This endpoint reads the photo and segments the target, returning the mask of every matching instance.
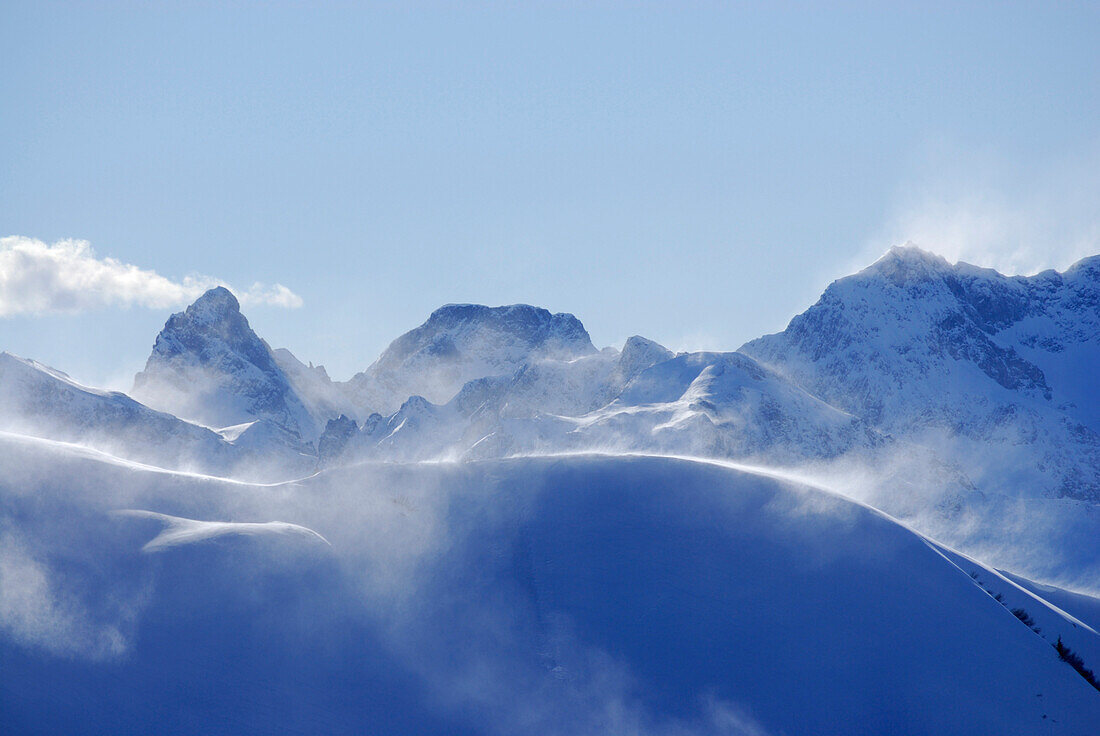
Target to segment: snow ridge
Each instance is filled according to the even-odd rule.
[[[913,246],[896,247],[861,273],[833,282],[814,306],[793,319],[785,331],[751,341],[740,349],[788,376],[824,400],[858,416],[884,432],[929,443],[937,433],[945,438],[937,443],[957,461],[974,469],[974,482],[1023,494],[1041,493],[1100,501],[1100,389],[1090,374],[1100,354],[1100,258],[1085,259],[1062,275],[1051,270],[1032,277],[1010,277],[962,263],[953,265]],[[962,451],[950,453],[952,443]]]

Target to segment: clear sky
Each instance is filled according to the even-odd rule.
[[[948,256],[1020,273],[1064,265],[1100,249],[1100,4],[850,4],[831,12],[803,3],[576,3],[428,4],[147,2],[62,4],[8,0],[0,4],[0,233],[9,237],[0,258],[0,348],[41,360],[89,382],[127,388],[167,316],[207,284],[222,280],[248,296],[245,311],[260,335],[343,378],[366,367],[389,341],[445,302],[531,303],[578,315],[599,345],[616,344],[636,332],[676,348],[735,348],[749,338],[782,328],[832,281],[907,239]]]

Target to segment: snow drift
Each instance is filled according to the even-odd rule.
[[[260,487],[109,464],[45,444],[32,448],[0,439],[3,465],[20,469],[0,480],[1,572],[32,563],[43,584],[21,591],[19,575],[0,581],[1,731],[97,733],[156,729],[164,733],[301,732],[763,734],[795,733],[1088,734],[1100,719],[1100,695],[1053,652],[1058,636],[1089,662],[1100,662],[1100,640],[1088,625],[987,568],[943,549],[880,513],[830,493],[759,473],[669,458],[577,456],[463,463],[369,464],[335,469],[292,483]],[[163,520],[109,514],[120,508],[142,508],[178,517],[257,523],[277,520],[315,531],[332,545],[306,543],[300,535],[226,535],[141,554]],[[78,622],[67,633],[115,631],[114,648],[52,650],[28,629],[28,611],[63,609]],[[1038,634],[993,596],[1014,595],[1041,624]]]

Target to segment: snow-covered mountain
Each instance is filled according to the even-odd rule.
[[[435,404],[420,396],[411,396],[391,416],[372,415],[346,445],[340,458],[345,462],[360,458],[397,459],[488,458],[512,455],[586,451],[658,453],[745,459],[769,458],[774,462],[794,463],[811,458],[832,458],[853,450],[873,450],[886,440],[854,417],[822,402],[779,375],[740,353],[693,353],[676,356],[654,342],[636,336],[627,341],[622,352],[611,348],[571,360],[543,358],[527,363],[513,375],[484,377],[469,382],[446,404]]]
[[[304,365],[285,349],[272,350],[250,328],[229,292],[215,289],[167,322],[144,372],[135,380],[135,395],[216,426],[264,421],[318,442],[315,450],[325,465],[365,458],[400,460],[475,457],[601,449],[794,462],[880,446],[884,440],[853,416],[823,403],[783,377],[739,353],[699,353],[676,356],[659,344],[635,335],[622,348],[597,351],[577,318],[525,305],[502,307],[451,305],[435,311],[424,324],[396,339],[370,368],[344,384],[331,381],[323,368]]]
[[[183,312],[172,315],[158,336],[144,370],[135,376],[133,396],[150,405],[214,428],[226,427],[266,419],[308,441],[316,437],[321,428],[292,384],[282,366],[295,366],[296,360],[287,352],[280,361],[265,342],[254,333],[232,293],[222,286],[208,291]]]
[[[1100,256],[1083,260],[1062,274],[1050,270],[1031,277],[1008,277],[963,263],[955,264],[912,246],[895,248],[861,273],[833,282],[814,306],[792,320],[786,331],[751,341],[740,349],[772,367],[831,404],[860,417],[882,431],[923,444],[962,467],[979,488],[1015,496],[1061,496],[1100,502],[1100,384],[1092,374],[1100,361]]]
[[[369,368],[351,379],[349,388],[358,406],[383,414],[392,414],[410,396],[419,395],[435,403],[446,403],[469,381],[483,377],[511,375],[525,365],[541,358],[573,359],[597,352],[587,332],[573,314],[552,314],[547,310],[526,305],[500,307],[466,304],[445,305],[432,313],[424,324],[396,339]]]
[[[610,733],[751,735],[788,733],[1091,734],[1100,720],[1100,697],[1079,671],[1100,669],[1100,396],[1090,373],[1100,362],[1100,258],[1032,277],[1008,277],[905,247],[837,283],[785,330],[730,352],[675,353],[640,336],[598,351],[577,318],[528,306],[449,305],[397,340],[365,371],[344,384],[256,336],[230,292],[216,288],[167,322],[133,391],[140,399],[81,386],[59,371],[3,352],[0,365],[0,732],[78,733],[172,733]]]
[[[228,441],[209,429],[183,421],[170,414],[153,410],[122,393],[104,391],[80,385],[65,374],[38,363],[6,353],[0,353],[0,429],[8,432],[88,445],[119,456],[168,468],[192,468],[212,472],[229,472],[235,452]]]
[[[78,445],[119,458],[175,470],[265,480],[298,476],[313,469],[316,460],[303,453],[298,437],[268,420],[257,420],[218,432],[143,405],[121,392],[99,390],[81,385],[63,373],[36,362],[0,352],[0,432]]]

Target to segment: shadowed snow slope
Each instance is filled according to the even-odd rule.
[[[49,447],[0,439],[0,522],[0,731],[7,733],[158,733],[903,734],[1090,734],[1100,719],[1100,695],[1056,656],[1050,642],[1059,636],[1093,666],[1100,663],[1099,639],[1092,630],[988,569],[940,549],[882,514],[823,491],[728,467],[666,458],[580,456],[448,464],[368,464],[337,469],[294,483],[263,487],[121,467]],[[248,523],[275,518],[316,531],[332,544],[299,544],[299,535],[231,535],[142,555],[153,522],[107,513],[122,508]],[[1003,588],[1043,621],[1038,635],[991,596]]]

